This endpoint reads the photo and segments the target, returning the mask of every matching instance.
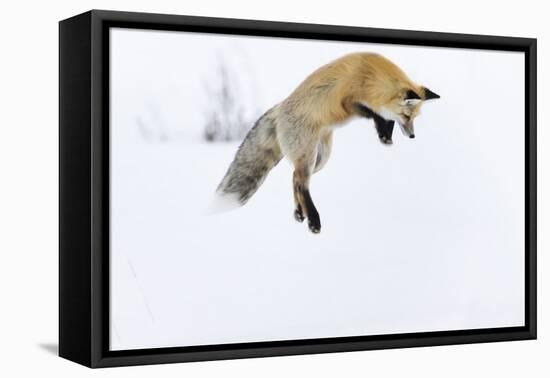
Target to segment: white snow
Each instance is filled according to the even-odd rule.
[[[523,54],[515,53],[367,44],[233,37],[117,29],[112,32],[111,137],[111,350],[127,349],[474,328],[516,326],[524,323],[524,163]],[[416,139],[410,141],[395,130],[392,147],[380,145],[372,121],[358,119],[335,131],[332,155],[326,166],[312,178],[311,192],[321,216],[322,232],[316,236],[293,218],[292,167],[285,159],[278,164],[258,191],[244,207],[220,214],[206,215],[210,202],[240,143],[205,143],[200,139],[205,111],[211,106],[202,85],[220,54],[239,72],[244,106],[250,111],[265,110],[282,99],[313,69],[350,51],[377,51],[395,61],[414,79],[441,95],[441,99],[426,104],[415,124]]]

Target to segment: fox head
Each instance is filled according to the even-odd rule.
[[[425,87],[419,87],[417,88],[403,88],[397,95],[380,107],[378,114],[388,121],[394,121],[398,123],[404,135],[410,138],[414,138],[414,120],[420,112],[421,105],[426,101],[440,98],[440,96],[429,89]]]

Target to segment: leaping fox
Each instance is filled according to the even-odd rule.
[[[258,119],[241,144],[226,174],[216,190],[217,195],[235,202],[239,206],[244,205],[257,190],[271,169],[285,156],[294,164],[293,183],[295,208],[293,217],[301,223],[307,216],[309,228],[313,233],[319,233],[321,229],[320,218],[309,191],[310,176],[324,167],[331,153],[333,129],[356,115],[373,119],[381,142],[390,145],[394,123],[398,123],[403,133],[410,138],[415,138],[413,123],[424,101],[439,98],[434,92],[411,81],[399,67],[381,55],[370,53],[351,53],[321,67],[306,78],[287,98],[267,111]]]

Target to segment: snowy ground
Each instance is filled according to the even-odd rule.
[[[116,31],[112,35],[111,197],[111,349],[126,349],[458,329],[513,326],[523,325],[524,190],[523,185],[523,58],[522,54],[378,45],[248,38],[218,38],[180,33]],[[443,96],[440,101],[426,104],[416,124],[416,140],[407,140],[395,129],[393,147],[380,145],[371,121],[357,120],[336,131],[332,156],[326,167],[312,178],[311,193],[321,215],[322,234],[314,235],[292,218],[291,164],[282,160],[247,206],[229,213],[207,216],[204,212],[239,143],[205,143],[200,139],[204,111],[209,104],[202,87],[217,56],[221,55],[240,73],[242,100],[251,115],[282,100],[313,68],[351,51],[378,51],[399,63],[411,77]]]

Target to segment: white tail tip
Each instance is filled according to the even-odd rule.
[[[244,204],[239,201],[239,195],[235,193],[226,193],[216,192],[213,197],[206,211],[206,215],[210,215],[222,213],[230,211],[240,207]]]

